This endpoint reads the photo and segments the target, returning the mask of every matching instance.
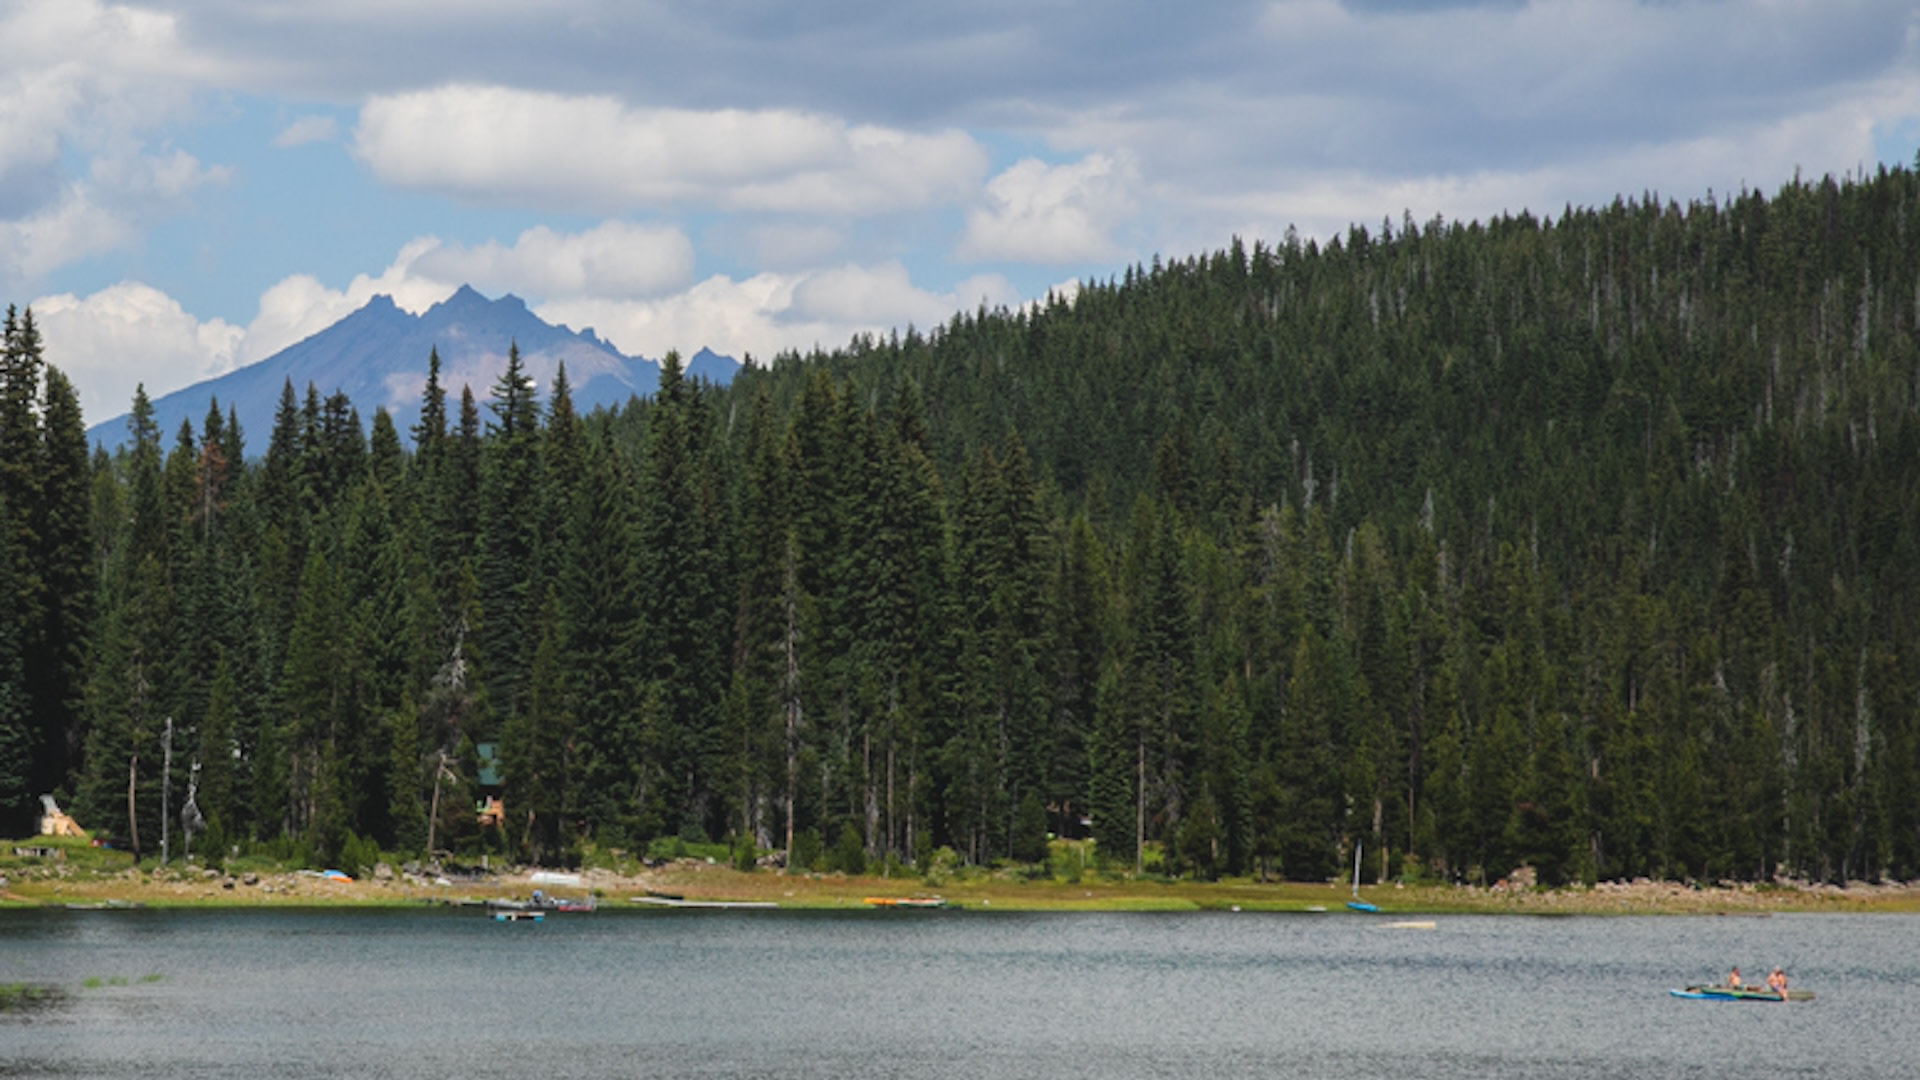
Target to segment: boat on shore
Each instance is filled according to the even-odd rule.
[[[778,908],[778,903],[771,901],[747,901],[691,900],[678,896],[656,895],[628,897],[631,903],[670,908],[695,909],[740,909],[761,910]]]
[[[866,897],[863,902],[870,906],[881,908],[934,909],[949,907],[949,902],[941,897],[919,897]]]
[[[1810,1001],[1814,999],[1813,991],[1790,989],[1780,992],[1764,987],[1716,985],[1690,985],[1684,989],[1669,989],[1670,996],[1692,1000],[1781,1002],[1786,1001]]]

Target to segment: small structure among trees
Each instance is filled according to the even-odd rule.
[[[86,833],[73,818],[61,810],[52,795],[41,795],[44,812],[40,819],[39,834],[43,836],[68,837],[85,837]]]

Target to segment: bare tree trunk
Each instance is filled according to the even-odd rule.
[[[205,821],[197,805],[197,793],[201,764],[196,757],[191,763],[188,800],[182,810],[183,860],[191,863],[191,844],[194,837],[198,832],[204,831]]]
[[[874,780],[872,737],[870,727],[862,733],[861,760],[864,830],[864,846],[869,857],[879,852],[879,840],[878,836],[880,816],[878,798],[879,794]]]
[[[909,768],[906,790],[905,840],[907,856],[910,860],[917,860],[916,846],[917,842],[914,813],[915,797],[917,793],[917,769]]]
[[[1376,795],[1373,810],[1373,834],[1380,847],[1380,872],[1377,881],[1385,882],[1388,876],[1389,858],[1389,846],[1382,834],[1384,809],[1383,800]]]
[[[138,758],[137,753],[130,756],[128,789],[127,790],[127,806],[131,847],[134,863],[137,868],[141,856],[137,823],[136,798],[137,764]]]
[[[1142,874],[1144,869],[1144,832],[1146,793],[1145,786],[1145,738],[1143,732],[1137,738],[1137,769],[1136,834],[1136,876]]]
[[[432,795],[429,822],[429,834],[427,840],[427,854],[430,862],[437,862],[436,849],[437,812],[440,799],[441,781],[446,769],[446,753],[442,750],[436,763],[434,786]]]
[[[171,745],[173,729],[173,720],[169,717],[165,720],[162,737],[163,769],[162,804],[161,808],[162,840],[160,865],[164,867],[169,862],[170,846],[169,820],[170,814],[170,779]]]

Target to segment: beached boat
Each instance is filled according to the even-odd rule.
[[[697,909],[740,909],[761,910],[778,908],[778,903],[771,901],[745,901],[689,900],[679,896],[649,895],[629,897],[630,902],[659,907]]]
[[[940,897],[868,897],[863,900],[869,906],[889,908],[931,909],[948,907],[948,901]]]
[[[1763,986],[1694,985],[1683,989],[1670,989],[1669,994],[1675,997],[1696,1000],[1781,1002],[1782,1001],[1811,1001],[1815,997],[1812,991],[1791,989],[1787,990],[1784,997],[1778,992]]]

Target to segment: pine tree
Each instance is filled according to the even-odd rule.
[[[538,637],[530,670],[527,707],[509,716],[504,723],[500,746],[501,764],[509,794],[510,834],[527,858],[536,865],[551,865],[563,856],[570,840],[563,826],[572,807],[574,720],[566,707],[561,678],[557,597],[549,590],[535,620]]]
[[[539,508],[539,419],[533,384],[525,372],[516,347],[510,348],[507,367],[492,389],[490,406],[493,416],[482,451],[476,575],[481,613],[477,644],[489,712],[499,723],[524,708],[533,636],[534,572]]]
[[[734,745],[738,831],[763,848],[784,847],[791,812],[785,768],[786,714],[782,689],[786,650],[784,588],[791,569],[790,518],[780,436],[770,397],[762,390],[750,403],[742,451],[739,522],[736,534],[738,575],[734,610],[732,663],[738,712],[729,734]]]
[[[1054,570],[1049,581],[1048,639],[1050,728],[1044,764],[1044,800],[1050,811],[1052,832],[1064,837],[1084,836],[1080,819],[1089,811],[1090,755],[1100,668],[1108,653],[1109,617],[1103,609],[1110,595],[1106,552],[1086,515],[1076,515],[1066,526],[1066,536],[1054,545]]]
[[[420,853],[426,849],[428,807],[422,798],[426,770],[433,767],[422,750],[419,734],[419,711],[410,693],[386,716],[389,748],[387,816],[392,828],[391,846],[394,851],[404,854]]]
[[[284,671],[278,685],[276,746],[283,755],[285,788],[280,794],[288,835],[302,839],[319,858],[337,857],[354,825],[356,805],[362,795],[356,783],[356,756],[367,751],[364,738],[363,659],[356,653],[356,633],[341,575],[324,551],[317,548],[309,553],[287,648]]]
[[[102,621],[98,651],[87,693],[89,720],[86,766],[78,794],[79,818],[96,831],[118,836],[137,862],[143,852],[143,840],[158,837],[160,732],[176,708],[174,651],[181,639],[176,626],[172,539],[158,433],[143,386],[137,388],[128,423],[133,442],[127,461],[128,487],[125,516],[111,533],[102,588],[110,615]]]
[[[239,755],[238,724],[238,690],[232,667],[226,655],[219,658],[208,692],[206,713],[196,721],[198,740],[192,754],[201,767],[197,805],[206,822],[205,850],[218,850],[227,838],[239,835],[246,819],[243,808],[235,798],[234,762]]]
[[[578,807],[602,847],[623,847],[637,838],[638,809],[631,800],[640,763],[634,761],[642,680],[641,629],[632,519],[633,482],[616,447],[604,437],[587,444],[584,469],[564,525],[558,583],[558,624],[565,645],[560,657],[566,698],[577,721]]]
[[[33,743],[18,621],[0,618],[0,835],[21,836],[30,834],[29,822],[33,820]],[[14,565],[11,560],[0,560],[0,596],[17,596]],[[7,498],[0,494],[0,526],[10,525],[11,512]]]
[[[5,564],[0,596],[5,598],[0,630],[0,832],[21,836],[32,819],[29,789],[43,782],[44,745],[51,741],[34,714],[52,691],[40,686],[44,673],[30,673],[28,659],[37,659],[46,635],[47,586],[39,528],[43,494],[45,454],[38,403],[42,362],[39,338],[30,310],[23,315],[10,305],[6,313],[0,359],[0,524],[0,562]]]

